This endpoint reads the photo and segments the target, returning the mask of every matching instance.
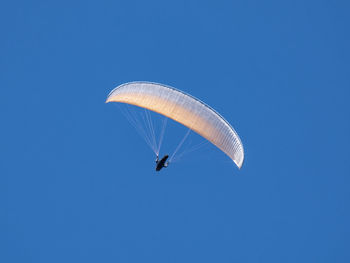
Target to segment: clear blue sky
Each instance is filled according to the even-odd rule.
[[[0,89],[1,138],[0,142],[0,262],[154,262],[350,262],[350,149],[350,66],[349,1],[184,1],[4,1],[0,3]],[[135,80],[144,80],[164,83],[185,91],[205,101],[219,111],[237,130],[245,146],[246,160],[240,171],[226,156],[214,148],[210,148],[171,166],[156,177],[154,170],[154,156],[114,104],[104,104],[108,92],[119,84]],[[167,132],[165,153],[178,143],[179,128],[174,125]]]

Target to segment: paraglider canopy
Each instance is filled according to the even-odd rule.
[[[120,102],[134,105],[156,112],[174,120],[194,131],[209,141],[216,146],[231,158],[240,169],[244,159],[244,148],[238,135],[231,125],[218,113],[212,108],[198,99],[186,93],[171,87],[161,84],[146,82],[131,82],[119,86],[112,90],[108,96],[106,103],[111,102]]]

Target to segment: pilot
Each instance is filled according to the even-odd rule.
[[[164,166],[164,168],[168,167],[169,163],[170,162],[166,162],[169,156],[167,155],[164,156],[164,157],[159,160],[158,155],[155,161],[156,163],[156,171],[160,171]]]

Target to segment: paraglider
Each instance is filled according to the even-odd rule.
[[[168,166],[169,163],[166,162],[169,156],[170,155],[165,155],[160,161],[157,155],[156,162],[156,171],[159,171],[163,168],[169,167]]]
[[[238,168],[241,168],[244,160],[244,151],[242,143],[237,133],[230,124],[221,115],[208,105],[196,98],[180,90],[162,84],[147,82],[129,82],[121,85],[112,90],[108,96],[106,102],[115,102],[124,103],[137,106],[160,114],[177,122],[187,127],[201,136],[213,144],[231,158]],[[166,166],[171,161],[172,156],[166,164],[166,161],[169,156],[165,155],[156,165],[161,164],[159,170]],[[158,156],[159,149],[155,152]]]

